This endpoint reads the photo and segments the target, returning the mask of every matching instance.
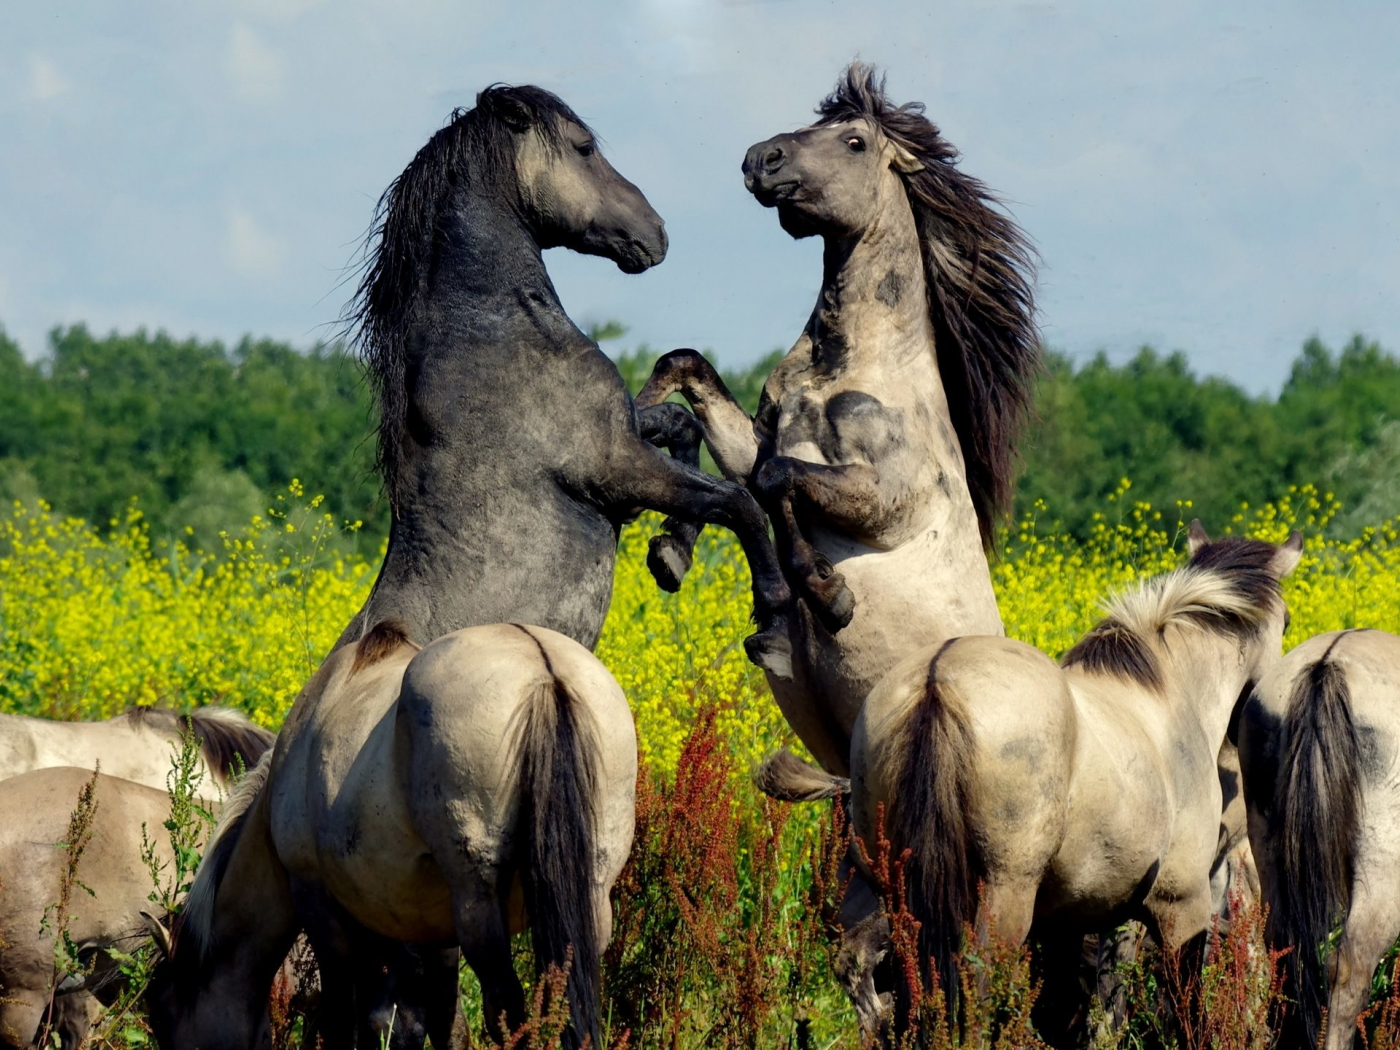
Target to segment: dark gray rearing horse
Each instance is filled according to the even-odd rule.
[[[612,259],[626,273],[639,273],[663,260],[667,244],[662,221],[642,194],[602,157],[586,124],[557,97],[536,87],[495,87],[482,91],[473,110],[460,112],[424,146],[381,199],[379,237],[353,306],[353,321],[381,408],[378,456],[394,514],[387,554],[373,592],[336,647],[358,639],[374,623],[394,619],[419,645],[466,626],[515,620],[551,628],[592,648],[608,610],[619,527],[645,508],[734,530],[751,564],[758,631],[745,645],[755,662],[784,678],[790,673],[785,606],[790,596],[767,536],[767,519],[745,489],[688,467],[699,441],[690,416],[673,404],[637,412],[614,365],[565,314],[544,265],[542,249],[561,246]],[[677,458],[664,457],[650,442],[671,446]]]

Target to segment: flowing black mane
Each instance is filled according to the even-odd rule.
[[[560,98],[538,87],[494,85],[479,93],[474,109],[455,109],[444,127],[433,135],[380,197],[365,245],[364,273],[345,315],[352,343],[364,361],[379,407],[377,462],[393,509],[398,510],[398,478],[402,464],[402,433],[406,412],[405,339],[426,281],[436,260],[439,212],[454,189],[469,176],[478,190],[512,198],[516,187],[512,133],[533,125],[551,146],[560,146],[565,121],[588,127]]]
[[[924,114],[923,103],[893,104],[885,93],[883,77],[871,66],[854,62],[833,91],[818,107],[819,125],[860,118],[872,119],[890,139],[907,149],[924,165],[921,171],[903,176],[919,233],[939,368],[966,465],[968,484],[984,542],[992,545],[997,518],[1009,508],[1015,472],[1015,444],[1031,412],[1035,380],[1041,367],[1041,350],[1034,309],[1034,251],[1022,231],[993,205],[998,203],[983,183],[957,169],[958,152]]]

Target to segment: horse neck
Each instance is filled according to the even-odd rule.
[[[245,1007],[254,1023],[265,1007],[267,988],[293,942],[299,929],[286,873],[273,851],[267,819],[268,793],[264,787],[243,824],[217,889],[209,934],[209,946],[201,963],[201,985],[224,1000],[237,1017]]]
[[[1165,669],[1166,693],[1176,718],[1196,722],[1215,747],[1223,741],[1234,706],[1248,679],[1241,643],[1236,635],[1196,627],[1172,626],[1154,642],[1160,660]]]
[[[459,190],[440,216],[436,235],[438,247],[432,272],[425,279],[405,338],[407,403],[395,507],[386,555],[367,608],[388,609],[422,642],[475,622],[468,611],[456,608],[457,596],[448,580],[464,577],[457,569],[469,556],[459,540],[471,526],[474,502],[461,491],[467,466],[481,459],[480,430],[469,425],[409,427],[412,420],[459,420],[462,394],[489,390],[493,404],[518,407],[529,402],[525,386],[554,348],[585,339],[563,310],[532,232],[502,197],[469,186]],[[356,619],[337,643],[338,648],[372,625]]]
[[[911,363],[931,380],[942,398],[920,241],[911,206],[899,180],[892,174],[882,180],[877,218],[856,237],[828,237],[824,244],[822,289],[807,329],[812,340],[814,364],[828,370],[882,368],[907,374]]]

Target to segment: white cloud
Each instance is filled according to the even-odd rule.
[[[281,56],[247,25],[238,22],[231,30],[226,50],[225,62],[227,71],[239,96],[250,101],[267,101],[280,96],[283,82],[283,64]]]
[[[29,75],[26,93],[27,100],[38,102],[48,102],[71,90],[71,84],[53,61],[43,55],[31,55],[29,62]]]
[[[229,208],[226,218],[225,255],[229,264],[237,271],[252,276],[268,276],[276,273],[281,269],[285,256],[285,245],[282,239],[262,226],[250,212],[237,206]]]

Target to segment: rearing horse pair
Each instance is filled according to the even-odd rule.
[[[321,1033],[330,1046],[372,1042],[386,1031],[382,971],[411,965],[398,945],[419,943],[419,1003],[396,1002],[395,1044],[450,1039],[458,945],[481,979],[489,1023],[518,1024],[524,1004],[505,938],[528,920],[541,967],[572,952],[570,1045],[599,1037],[595,949],[608,930],[606,893],[628,848],[635,738],[615,685],[590,653],[607,608],[618,528],[643,507],[672,515],[651,563],[663,583],[683,570],[697,522],[733,528],[751,564],[758,632],[745,643],[800,737],[830,771],[846,772],[852,728],[865,695],[907,651],[954,635],[1002,632],[982,548],[1011,486],[1011,440],[1025,416],[1038,357],[1026,243],[916,106],[890,106],[871,70],[853,66],[814,127],[755,146],[745,161],[746,184],[795,236],[822,235],[825,245],[822,297],[796,347],[769,381],[757,419],[749,421],[698,354],[669,355],[634,406],[613,366],[562,312],[540,254],[555,245],[609,257],[628,273],[659,263],[667,243],[657,214],[600,156],[588,127],[554,96],[534,88],[490,88],[426,145],[384,196],[377,245],[357,300],[358,336],[380,399],[379,461],[394,512],[388,554],[371,596],[296,704],[273,753],[228,806],[152,991],[154,1029],[164,1045],[243,1046],[259,1033],[269,978],[298,927],[305,927],[321,964],[327,1014],[344,1025]],[[708,441],[728,481],[694,470],[700,438]],[[767,520],[751,492],[765,503],[776,526],[782,569],[767,539]],[[663,401],[675,389],[691,400],[695,416]]]

